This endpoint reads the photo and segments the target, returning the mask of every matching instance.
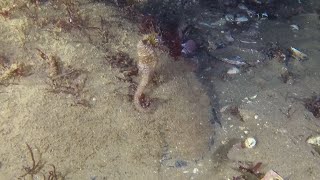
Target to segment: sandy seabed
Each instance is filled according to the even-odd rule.
[[[146,94],[156,102],[156,110],[151,113],[141,113],[136,111],[128,96],[129,82],[119,80],[120,72],[106,63],[106,57],[123,51],[136,60],[136,44],[141,38],[137,26],[128,19],[115,7],[83,0],[75,5],[75,10],[85,22],[80,27],[64,25],[68,20],[67,5],[47,3],[38,6],[21,0],[15,2],[16,6],[8,17],[0,16],[0,55],[7,58],[6,64],[23,63],[28,71],[26,76],[10,79],[0,87],[0,180],[17,179],[26,173],[26,167],[32,167],[31,148],[36,162],[40,161],[39,169],[34,170],[34,179],[41,179],[44,174],[47,178],[55,166],[59,179],[227,179],[240,174],[236,169],[238,161],[263,162],[263,172],[273,169],[283,176],[292,179],[320,179],[320,156],[305,141],[308,136],[319,133],[320,121],[304,108],[302,103],[290,99],[291,95],[308,96],[313,92],[320,92],[319,70],[311,68],[319,64],[316,60],[319,55],[317,48],[318,43],[301,44],[302,47],[308,47],[309,60],[305,66],[297,65],[297,71],[302,73],[303,78],[293,85],[279,84],[279,79],[272,74],[282,68],[276,63],[268,63],[263,70],[258,69],[242,74],[228,83],[216,79],[215,88],[218,94],[221,107],[240,101],[240,112],[244,122],[234,120],[228,113],[222,113],[222,127],[215,127],[210,123],[211,109],[208,93],[191,69],[184,61],[174,61],[166,54],[162,52],[157,72],[161,78],[160,83],[150,85]],[[62,91],[54,94],[48,73],[48,63],[42,58],[39,49],[49,57],[56,56],[60,69],[74,69],[81,74],[70,81],[76,85],[81,81],[82,88],[76,95]],[[252,149],[234,150],[232,146],[249,136],[256,137],[258,144]],[[319,34],[311,34],[316,27],[299,32],[310,35],[297,40],[312,38],[319,40]],[[278,108],[294,107],[295,112],[289,119]],[[0,8],[12,8],[14,3],[10,1],[1,1]],[[30,173],[22,178],[32,179]],[[308,16],[309,20],[316,22],[313,16]],[[138,82],[139,77],[134,77],[134,81]]]

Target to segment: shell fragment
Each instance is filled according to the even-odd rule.
[[[302,52],[295,48],[291,47],[290,49],[291,55],[294,59],[301,60],[307,60],[308,58],[308,56]]]
[[[307,143],[318,146],[320,146],[320,135],[316,135],[318,136],[312,136],[307,139]]]
[[[254,147],[255,147],[256,143],[257,143],[255,139],[256,138],[250,137],[248,137],[244,142],[244,144],[243,144],[245,148],[249,148],[250,149]]]

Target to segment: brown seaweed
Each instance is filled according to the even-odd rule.
[[[62,180],[65,178],[61,174],[56,171],[56,167],[52,164],[47,165],[53,168],[52,169],[46,173],[40,172],[41,171],[44,169],[45,163],[46,162],[42,161],[41,153],[40,153],[38,161],[36,161],[35,156],[30,145],[26,144],[31,158],[31,166],[23,167],[23,168],[26,172],[20,176],[19,177],[18,179],[27,179],[25,178],[29,176],[32,178],[30,179],[35,179],[35,176],[39,174],[42,174],[44,180],[58,180],[58,179]],[[47,176],[45,175],[48,174]]]

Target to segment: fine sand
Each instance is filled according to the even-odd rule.
[[[160,52],[157,70],[158,82],[149,84],[146,94],[152,101],[154,110],[149,113],[141,113],[134,108],[129,91],[131,82],[121,80],[123,73],[118,69],[111,66],[109,57],[121,52],[127,53],[130,57],[136,60],[136,44],[143,37],[139,33],[137,24],[125,15],[126,11],[122,11],[110,5],[83,0],[71,7],[81,19],[70,26],[68,19],[67,5],[51,2],[37,5],[21,0],[17,0],[8,17],[0,15],[0,56],[5,57],[5,65],[9,66],[16,63],[23,63],[27,72],[25,76],[9,78],[0,87],[0,180],[18,179],[21,175],[26,179],[32,179],[31,174],[37,179],[50,176],[54,166],[59,179],[77,180],[82,179],[94,180],[111,179],[209,179],[218,180],[231,179],[241,174],[237,169],[241,163],[251,162],[255,163],[262,162],[261,172],[265,173],[272,169],[284,177],[292,180],[311,179],[320,179],[320,155],[306,141],[308,136],[320,134],[320,121],[306,110],[301,99],[320,92],[319,60],[320,52],[318,47],[320,38],[317,16],[312,14],[296,17],[295,22],[305,27],[291,37],[283,38],[281,32],[288,31],[287,24],[263,24],[269,30],[262,34],[264,38],[274,38],[282,43],[302,49],[309,57],[308,61],[291,63],[292,70],[296,75],[293,84],[283,83],[279,77],[283,64],[274,60],[252,69],[230,77],[224,81],[213,75],[210,80],[212,87],[202,85],[190,66],[183,60],[175,61],[164,52]],[[70,87],[74,85],[79,91],[74,94],[67,90],[53,89],[50,79],[50,68],[40,51],[50,57],[55,56],[60,70],[74,69],[79,73],[69,81],[63,83]],[[212,124],[212,108],[208,94],[216,96],[221,125]],[[258,144],[252,149],[238,149],[234,146],[242,142],[247,137],[254,137]],[[233,115],[225,109],[234,105],[238,106],[241,119]],[[0,9],[13,7],[14,3],[8,0],[0,2]],[[26,174],[33,164],[31,153],[36,163],[40,161],[39,166]],[[270,35],[271,29],[278,29],[279,36]],[[139,82],[139,76],[133,76],[133,82]]]

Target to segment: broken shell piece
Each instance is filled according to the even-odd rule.
[[[261,180],[283,180],[283,178],[278,174],[274,171],[273,170],[269,170]]]
[[[295,48],[291,47],[290,49],[291,55],[292,57],[298,60],[304,60],[308,59],[308,56]]]
[[[226,14],[228,15],[225,15],[225,18],[227,22],[234,22],[235,20],[235,19],[234,15],[230,14]]]
[[[256,142],[255,138],[251,137],[247,138],[242,144],[242,147],[245,148],[251,148],[255,147],[256,143]]]
[[[230,68],[227,72],[227,74],[231,75],[236,74],[237,74],[241,71],[238,69],[239,68],[234,67]]]
[[[312,136],[307,139],[307,143],[318,146],[320,146],[320,135],[316,135],[318,136]]]
[[[294,24],[290,25],[290,26],[293,31],[298,31],[299,30],[299,26]]]
[[[235,18],[235,22],[238,24],[243,23],[249,21],[249,19],[245,16],[241,15]]]

